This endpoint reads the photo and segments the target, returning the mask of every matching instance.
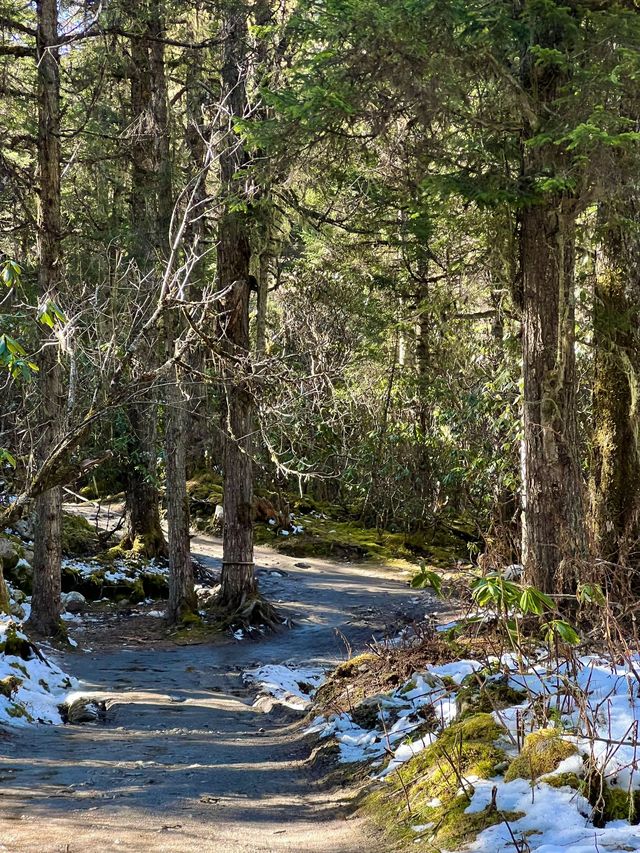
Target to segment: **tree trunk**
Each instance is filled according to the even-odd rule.
[[[271,270],[271,264],[272,260],[269,242],[269,229],[267,225],[265,228],[266,236],[265,235],[266,244],[260,253],[257,298],[256,313],[255,336],[255,346],[256,356],[259,360],[266,354],[266,326],[268,303],[269,285]]]
[[[0,614],[10,614],[10,603],[9,594],[4,575],[4,567],[2,558],[0,558]]]
[[[626,567],[638,563],[640,531],[640,462],[637,406],[640,370],[640,342],[638,338],[638,295],[640,291],[640,277],[638,271],[639,253],[633,251],[627,242],[635,239],[632,233],[625,234],[621,227],[604,222],[604,252],[597,265],[594,313],[594,387],[593,394],[594,426],[591,490],[591,517],[596,551],[603,560]],[[616,210],[601,210],[601,218],[616,221]],[[625,210],[625,219],[632,219],[634,210]]]
[[[575,316],[574,291],[574,221],[571,203],[559,198],[551,202],[530,207],[522,213],[521,264],[523,279],[524,476],[523,557],[528,581],[545,592],[570,590],[575,587],[577,563],[586,551],[583,505],[583,485],[578,458],[574,332]]]
[[[166,496],[169,554],[169,599],[167,613],[169,622],[173,624],[182,621],[184,617],[197,612],[197,601],[194,586],[193,569],[190,552],[189,523],[189,507],[186,486],[186,402],[182,390],[178,369],[174,367],[167,386],[166,395],[165,435],[166,476],[167,492]],[[173,336],[168,334],[169,345],[173,346]]]
[[[249,598],[257,595],[253,559],[252,514],[253,483],[251,434],[253,419],[253,405],[247,384],[250,371],[249,302],[250,247],[248,213],[237,209],[233,196],[242,194],[240,171],[245,164],[245,155],[241,140],[233,130],[233,122],[246,114],[247,19],[245,9],[235,10],[229,7],[225,19],[225,39],[222,75],[222,96],[229,112],[229,125],[220,157],[221,187],[225,197],[225,209],[220,222],[218,240],[218,272],[220,289],[231,288],[224,299],[221,323],[228,356],[224,370],[226,408],[224,424],[223,563],[221,582],[220,604],[231,612],[240,609]]]
[[[211,227],[207,217],[208,205],[207,180],[210,170],[210,155],[206,138],[205,111],[211,80],[204,81],[203,49],[193,49],[186,52],[186,108],[184,141],[189,155],[187,169],[190,185],[193,185],[192,210],[184,236],[187,257],[191,256],[193,260],[189,284],[191,299],[199,299],[208,280],[210,264],[207,253],[207,243],[211,236]],[[210,384],[199,378],[189,378],[189,403],[186,413],[187,445],[187,470],[195,472],[204,468],[214,453],[213,449],[218,442],[217,433],[212,435],[207,422],[207,410],[213,404]],[[190,363],[203,376],[210,365],[205,345],[197,342],[191,350]],[[192,10],[189,33],[194,43],[202,39],[205,31],[199,20],[199,12]]]
[[[40,0],[37,4],[37,74],[38,120],[39,212],[38,247],[38,290],[41,306],[57,302],[62,273],[60,183],[60,95],[57,0]],[[33,631],[44,636],[54,636],[60,632],[61,554],[61,517],[62,495],[60,487],[55,487],[39,496],[36,502],[36,520],[34,545],[32,609],[29,622]],[[39,387],[41,428],[36,456],[40,463],[44,462],[60,433],[65,410],[62,389],[62,371],[53,342],[44,336],[40,362]]]
[[[548,186],[550,176],[561,182],[574,166],[563,147],[550,142],[528,146],[526,140],[535,138],[549,129],[552,137],[558,131],[554,123],[563,86],[568,83],[569,71],[552,58],[565,50],[572,37],[571,25],[542,8],[533,14],[519,4],[523,30],[521,81],[526,108],[523,114],[522,183],[534,197],[522,211],[520,221],[520,270],[522,281],[523,365],[523,560],[528,581],[544,591],[575,591],[579,561],[587,555],[583,488],[577,434],[575,346],[575,221],[580,200],[569,190],[540,188],[542,178]]]
[[[127,518],[127,533],[123,541],[123,547],[133,549],[136,553],[149,558],[167,555],[167,548],[160,522],[156,451],[157,443],[157,403],[146,394],[133,406],[129,407],[128,416],[130,429],[128,447],[127,494],[126,502]]]
[[[131,163],[131,220],[133,236],[133,253],[138,266],[141,288],[158,287],[157,269],[164,255],[162,251],[167,239],[160,223],[159,205],[170,203],[167,192],[168,165],[162,155],[168,150],[166,104],[166,82],[164,78],[163,43],[157,39],[161,36],[162,26],[158,3],[154,0],[148,5],[138,1],[136,5],[144,36],[131,39],[131,102],[132,124]],[[167,549],[160,523],[158,490],[156,482],[157,456],[157,426],[158,410],[154,390],[150,389],[128,408],[130,427],[128,446],[127,498],[128,532],[122,544],[149,558],[167,555]],[[151,342],[142,357],[149,365],[157,360]]]
[[[167,522],[168,526],[169,584],[168,618],[170,623],[178,622],[197,609],[190,549],[188,497],[186,486],[186,405],[179,368],[175,365],[168,374],[165,395],[165,445]],[[169,261],[171,217],[173,211],[168,111],[168,97],[163,42],[164,24],[159,4],[154,0],[148,27],[152,38],[150,48],[151,103],[154,131],[154,159],[156,178],[155,222],[154,226],[157,280],[161,282],[165,264]],[[165,311],[165,328],[166,354],[168,358],[173,355],[177,333],[180,327],[175,308]]]

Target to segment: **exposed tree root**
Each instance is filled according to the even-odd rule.
[[[224,602],[218,599],[213,606],[214,611],[218,611],[222,622],[230,627],[238,628],[259,627],[274,631],[281,627],[285,622],[284,618],[280,615],[274,606],[257,593],[242,598],[240,602]]]

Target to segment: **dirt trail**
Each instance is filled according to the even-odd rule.
[[[359,820],[347,817],[348,794],[329,789],[305,764],[311,747],[298,720],[280,710],[266,714],[253,707],[254,693],[242,683],[242,670],[260,664],[290,662],[334,663],[346,656],[345,641],[356,652],[388,628],[397,628],[405,614],[423,615],[432,599],[410,590],[396,572],[308,559],[309,568],[296,568],[295,560],[258,548],[256,555],[263,592],[297,623],[294,628],[258,642],[226,640],[215,645],[145,647],[125,639],[123,646],[69,654],[60,663],[88,689],[110,697],[107,724],[15,730],[0,740],[0,850],[15,853],[79,853],[83,851],[189,851],[225,853],[361,853],[385,853],[385,848]],[[214,539],[199,536],[193,540],[194,555],[212,567],[219,565],[222,545]],[[135,635],[134,625],[122,634]]]

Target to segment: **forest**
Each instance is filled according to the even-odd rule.
[[[301,853],[480,851],[599,853],[640,849],[640,640],[640,4],[628,0],[0,0],[0,625],[0,850],[27,851],[294,851]]]

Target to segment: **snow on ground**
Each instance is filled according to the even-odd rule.
[[[379,775],[383,777],[431,744],[436,736],[430,733],[418,738],[412,738],[412,732],[424,725],[425,720],[420,709],[431,708],[440,729],[452,722],[456,715],[455,693],[444,679],[450,679],[458,686],[465,677],[482,666],[476,661],[463,660],[428,669],[429,673],[419,673],[399,688],[389,694],[377,697],[379,725],[375,729],[367,730],[357,725],[348,713],[334,714],[327,718],[319,717],[312,722],[308,731],[318,733],[322,738],[334,736],[340,748],[340,762],[345,763],[375,760],[386,754],[392,754],[390,763]],[[395,721],[391,726],[385,726],[392,710]]]
[[[260,694],[273,697],[278,703],[297,710],[305,710],[309,705],[315,693],[325,680],[325,669],[318,667],[299,667],[284,665],[267,665],[243,672],[243,679],[246,683],[258,686]]]
[[[85,577],[90,577],[98,573],[102,573],[106,583],[115,583],[134,580],[143,575],[156,575],[168,578],[169,570],[167,565],[155,560],[142,561],[117,559],[106,569],[104,563],[95,560],[80,560],[76,558],[63,558],[61,567],[71,569]]]
[[[14,617],[0,616],[0,680],[3,690],[0,694],[0,724],[23,726],[36,723],[58,724],[62,722],[58,708],[68,691],[76,686],[76,681],[70,677],[40,651],[41,657],[27,646],[28,639],[19,620]],[[20,654],[7,653],[4,646],[8,644],[10,652],[20,646]]]
[[[528,692],[528,699],[520,705],[493,713],[497,723],[508,728],[515,737],[519,726],[528,732],[540,727],[535,712],[544,702],[564,738],[577,746],[580,754],[565,760],[552,775],[563,772],[583,773],[585,757],[591,759],[603,772],[610,785],[626,790],[640,790],[640,656],[616,664],[596,656],[584,656],[570,663],[523,661],[508,655],[492,661],[497,671],[508,672],[511,687]],[[517,779],[506,783],[501,776],[488,780],[473,779],[474,792],[467,813],[483,811],[491,802],[494,787],[497,792],[497,809],[525,813],[523,818],[486,829],[466,848],[475,853],[514,853],[514,839],[526,839],[524,850],[540,853],[613,853],[619,851],[640,851],[640,826],[632,826],[625,820],[609,821],[604,828],[595,828],[589,819],[593,809],[581,793],[569,787],[554,788],[539,779],[533,787],[528,779]],[[382,778],[435,741],[439,732],[456,718],[456,688],[468,674],[482,667],[477,661],[461,661],[420,672],[394,691],[375,698],[378,709],[376,728],[362,729],[347,712],[316,718],[307,730],[338,741],[341,762],[369,762],[374,777]],[[435,730],[414,738],[412,733],[424,720],[419,711],[430,705],[437,722]],[[418,840],[430,827],[414,827]],[[396,720],[391,726],[384,723],[389,718]],[[547,719],[543,725],[554,725]]]

